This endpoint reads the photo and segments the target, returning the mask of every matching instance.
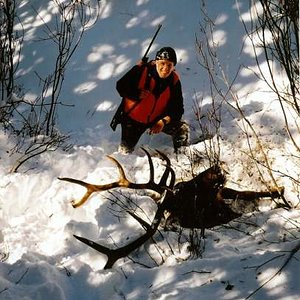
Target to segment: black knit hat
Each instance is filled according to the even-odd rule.
[[[177,60],[176,53],[174,49],[170,47],[162,47],[156,54],[155,60],[168,60],[174,63],[175,66],[177,62]]]

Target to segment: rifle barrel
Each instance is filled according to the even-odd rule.
[[[157,29],[147,49],[142,59],[143,62],[147,62],[147,56],[150,49],[158,33],[162,26],[162,24],[159,24]]]

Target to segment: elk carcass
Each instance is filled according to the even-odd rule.
[[[246,191],[238,191],[224,187],[226,179],[220,167],[216,165],[199,174],[191,180],[179,182],[175,185],[176,180],[175,173],[167,156],[159,151],[156,151],[166,163],[165,170],[158,184],[154,182],[154,168],[151,156],[147,150],[143,149],[148,158],[150,173],[149,181],[146,183],[135,183],[128,180],[122,166],[115,158],[108,156],[117,166],[120,174],[119,180],[108,184],[100,185],[91,184],[80,180],[66,177],[58,179],[81,185],[86,188],[86,192],[80,200],[71,202],[74,208],[78,207],[84,204],[93,193],[108,190],[115,188],[122,188],[150,190],[160,194],[159,200],[155,200],[157,207],[155,215],[151,224],[150,224],[131,211],[127,211],[145,230],[145,234],[135,240],[124,246],[116,249],[112,249],[94,242],[88,239],[74,235],[74,237],[96,250],[106,255],[108,259],[104,269],[111,268],[118,259],[128,256],[132,251],[138,248],[154,235],[158,228],[164,218],[164,213],[167,211],[169,216],[167,222],[172,222],[176,221],[181,227],[188,228],[201,228],[203,234],[205,228],[209,228],[217,225],[226,223],[242,215],[235,212],[225,203],[224,199],[241,199],[250,201],[262,197],[280,197],[283,192],[283,188],[260,192]]]

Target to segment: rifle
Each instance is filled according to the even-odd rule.
[[[153,43],[156,38],[156,37],[162,26],[162,24],[159,24],[157,30],[154,35],[144,55],[142,58],[142,62],[145,63],[149,62],[148,61],[148,57],[147,56],[150,49]]]
[[[122,101],[112,119],[110,126],[111,127],[113,131],[115,131],[118,124],[120,124],[124,114],[123,109],[123,101]],[[154,41],[155,40],[158,33],[162,26],[163,25],[159,24],[157,29],[146,51],[142,58],[142,62],[145,63],[149,62],[148,61],[148,57],[147,56]],[[128,111],[127,114],[129,113]]]

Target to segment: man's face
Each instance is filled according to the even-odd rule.
[[[174,63],[168,60],[156,60],[156,69],[158,74],[160,78],[167,78],[171,73],[174,69]]]

